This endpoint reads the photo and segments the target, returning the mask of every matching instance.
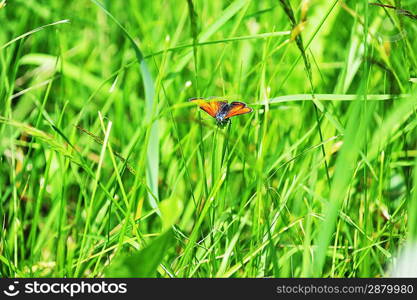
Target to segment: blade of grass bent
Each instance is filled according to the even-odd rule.
[[[154,196],[158,199],[158,187],[159,153],[159,141],[158,120],[153,120],[152,116],[157,114],[156,110],[157,104],[155,98],[155,91],[152,76],[144,59],[144,56],[133,38],[129,33],[111,13],[97,0],[90,0],[95,4],[107,15],[109,16],[122,31],[125,36],[131,43],[136,55],[137,59],[140,63],[140,71],[142,75],[144,87],[146,104],[145,112],[146,116],[145,120],[148,122],[153,122],[150,124],[150,134],[147,149],[147,168],[146,173],[148,184]],[[152,195],[148,194],[148,198],[151,206],[159,212],[157,202]]]
[[[52,23],[41,26],[25,33],[13,39],[1,46],[0,45],[0,50],[2,50],[7,47],[16,42],[28,36],[44,29],[48,27],[66,23],[70,22],[70,20],[66,19],[58,21]]]
[[[314,269],[314,276],[319,277],[322,275],[328,248],[330,244],[334,229],[341,205],[347,194],[354,171],[357,159],[364,141],[364,133],[370,120],[372,109],[366,111],[367,115],[363,116],[361,109],[361,102],[357,101],[353,103],[349,113],[349,122],[347,126],[344,142],[339,156],[336,162],[335,171],[332,181],[328,205],[324,208],[324,220],[320,225],[318,231],[318,236],[316,242]]]

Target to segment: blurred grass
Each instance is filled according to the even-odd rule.
[[[382,277],[397,250],[407,241],[414,241],[417,235],[416,190],[417,63],[414,52],[417,22],[392,10],[355,1],[209,1],[194,0],[154,2],[144,1],[77,1],[66,3],[55,1],[15,0],[0,8],[0,144],[0,276],[5,277],[92,277],[115,276],[200,277]],[[187,98],[213,95],[244,101],[254,109],[254,113],[233,118],[231,125],[223,129],[217,128],[214,120],[187,102]],[[417,13],[417,0],[401,1],[402,8]]]

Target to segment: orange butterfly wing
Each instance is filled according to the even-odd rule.
[[[214,118],[215,118],[217,113],[226,102],[222,101],[208,101],[203,98],[194,98],[189,100],[189,101],[196,103],[199,107],[207,113]]]
[[[229,111],[225,117],[225,119],[238,115],[249,113],[253,111],[253,109],[247,106],[245,103],[241,102],[233,102],[229,105],[231,105],[231,107]]]

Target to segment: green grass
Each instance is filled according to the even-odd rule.
[[[368,5],[366,1],[309,1],[253,1],[241,0],[207,1],[116,1],[80,0],[67,3],[58,1],[10,0],[0,11],[0,220],[0,276],[8,277],[383,277],[397,252],[408,241],[414,241],[417,236],[417,117],[417,59],[415,55],[417,21],[388,8]],[[255,109],[253,113],[235,117],[226,128],[218,128],[214,120],[189,102],[188,97],[222,96],[227,99],[244,101]],[[403,8],[417,14],[417,0],[400,1]],[[394,1],[380,2],[394,5]]]

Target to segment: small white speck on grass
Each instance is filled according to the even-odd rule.
[[[333,154],[339,151],[343,145],[343,141],[339,141],[335,143],[331,146],[330,153],[331,154]]]
[[[417,277],[417,242],[408,243],[398,252],[391,265],[388,269],[387,276],[389,277],[406,278],[404,277],[410,278],[410,277],[414,278]]]
[[[413,83],[417,83],[417,78],[410,78],[409,81]]]
[[[171,41],[170,40],[170,35],[166,35],[165,40],[167,42]]]
[[[192,82],[190,81],[186,81],[185,84],[186,89],[187,88],[191,86],[192,84]]]
[[[41,188],[43,188],[45,183],[45,178],[43,177],[42,176],[39,182]]]
[[[33,164],[31,163],[29,163],[26,168],[28,170],[26,171],[31,171],[33,168]]]
[[[109,94],[110,93],[114,92],[116,84],[117,84],[119,77],[120,76],[116,76],[116,77],[111,86],[109,90]]]
[[[248,22],[246,24],[249,30],[250,34],[257,34],[259,32],[260,28],[260,26],[258,22],[257,22],[255,18],[250,18]]]
[[[381,210],[381,212],[383,216],[386,220],[390,220],[391,218],[391,217],[386,207],[382,207]]]

